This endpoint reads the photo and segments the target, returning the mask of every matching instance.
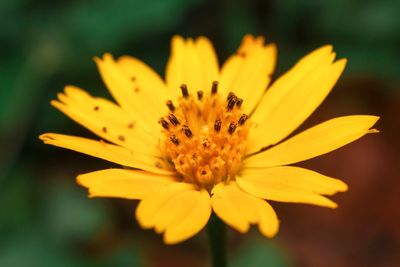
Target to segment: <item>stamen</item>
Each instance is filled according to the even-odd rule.
[[[236,105],[239,109],[241,107],[243,103],[243,99],[242,98],[238,98],[236,104]]]
[[[175,110],[175,106],[174,106],[172,101],[170,100],[169,99],[166,103],[167,106],[171,112],[174,112]]]
[[[236,103],[237,99],[238,98],[234,95],[229,99],[228,104],[227,106],[228,110],[232,110]]]
[[[198,100],[202,100],[203,96],[203,90],[202,92],[201,90],[197,92],[197,94]]]
[[[233,134],[237,127],[237,125],[233,122],[232,122],[229,124],[228,131],[230,134]]]
[[[227,97],[227,101],[228,101],[233,97],[236,95],[232,92],[229,92]]]
[[[248,119],[248,115],[244,114],[243,113],[238,121],[238,124],[241,125],[243,125],[246,121]]]
[[[228,182],[234,180],[246,151],[246,140],[251,124],[246,121],[251,119],[241,109],[244,101],[232,92],[227,95],[221,97],[218,91],[219,82],[213,81],[209,92],[202,90],[190,94],[186,84],[181,84],[182,95],[177,102],[170,100],[166,101],[169,112],[158,120],[165,135],[164,144],[161,148],[165,149],[167,159],[181,176],[184,182],[196,184],[196,186],[210,190],[212,186],[221,182]]]
[[[193,134],[188,125],[183,125],[182,130],[186,136],[190,138],[191,136],[192,138]]]
[[[159,121],[159,122],[164,129],[168,130],[169,128],[169,123],[163,118],[162,117]]]
[[[174,114],[172,114],[172,113],[168,115],[168,118],[171,123],[176,126],[177,125],[181,124],[180,123],[179,121]]]
[[[218,89],[218,81],[213,81],[211,90],[211,94],[216,94]]]
[[[221,128],[222,122],[220,119],[216,119],[218,120],[215,120],[214,129],[216,132],[219,132]]]
[[[175,135],[171,135],[170,138],[171,142],[175,144],[175,145],[179,145],[179,140]]]
[[[180,87],[182,92],[182,94],[184,98],[188,98],[189,94],[188,91],[187,86],[186,84],[182,84]]]

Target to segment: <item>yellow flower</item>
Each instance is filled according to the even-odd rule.
[[[44,143],[73,150],[120,164],[125,168],[107,169],[80,175],[76,178],[80,185],[88,188],[90,197],[114,197],[141,200],[136,211],[136,217],[142,228],[154,228],[157,233],[163,233],[165,243],[172,244],[188,239],[200,231],[207,223],[212,211],[228,225],[242,233],[247,232],[251,224],[256,224],[263,236],[272,237],[277,233],[279,225],[276,213],[266,200],[282,202],[303,203],[332,208],[338,205],[326,197],[347,190],[347,185],[343,182],[303,168],[288,166],[332,151],[376,130],[371,128],[379,118],[375,116],[359,115],[339,117],[326,121],[285,140],[321,103],[331,90],[345,67],[346,59],[336,60],[331,45],[323,46],[304,57],[287,72],[268,87],[278,54],[274,44],[265,45],[262,37],[245,36],[237,52],[229,58],[220,69],[213,46],[207,38],[187,39],[177,36],[172,39],[171,57],[167,63],[165,82],[149,67],[139,60],[129,56],[123,56],[115,60],[109,53],[95,60],[104,83],[118,104],[99,98],[93,97],[81,89],[74,86],[66,86],[64,93],[60,93],[57,100],[51,102],[53,106],[100,137],[100,141],[66,135],[47,133],[40,136]]]

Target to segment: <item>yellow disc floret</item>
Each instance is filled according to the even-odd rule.
[[[217,183],[234,179],[239,168],[246,148],[246,140],[249,128],[248,116],[242,112],[241,107],[244,101],[231,92],[226,98],[218,94],[218,82],[212,82],[211,93],[206,94],[202,91],[198,91],[196,96],[190,94],[185,84],[181,85],[182,94],[176,107],[170,99],[166,103],[170,113],[158,121],[164,129],[166,137],[164,143],[165,153],[186,182],[192,183],[200,187],[209,189]]]

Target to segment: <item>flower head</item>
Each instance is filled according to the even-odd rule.
[[[100,141],[73,136],[50,133],[44,134],[40,137],[45,143],[73,150],[120,164],[125,168],[107,169],[80,175],[77,179],[78,183],[87,188],[91,197],[114,197],[140,200],[135,216],[143,228],[154,228],[157,233],[164,233],[164,242],[171,244],[186,240],[201,230],[207,223],[213,210],[227,224],[242,233],[247,232],[251,224],[257,224],[260,231],[265,237],[272,237],[277,233],[279,224],[277,216],[267,200],[283,202],[303,203],[336,209],[337,204],[326,197],[347,190],[347,185],[341,181],[301,167],[288,166],[329,152],[377,130],[371,128],[379,118],[375,116],[357,115],[340,117],[329,120],[291,137],[287,138],[321,103],[336,83],[346,64],[346,59],[336,60],[331,46],[323,46],[304,57],[287,72],[269,86],[276,59],[276,49],[273,44],[265,45],[262,37],[245,36],[237,52],[233,55],[219,68],[217,58],[212,45],[207,38],[187,39],[177,36],[172,39],[171,57],[168,61],[165,82],[149,67],[135,57],[123,56],[115,60],[109,53],[95,60],[104,82],[118,104],[99,98],[93,97],[80,88],[69,86],[50,103],[62,112],[100,137]]]

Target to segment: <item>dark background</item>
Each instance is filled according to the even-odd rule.
[[[382,116],[377,126],[382,133],[368,136],[331,154],[301,164],[333,177],[339,177],[349,184],[350,190],[333,198],[341,205],[336,211],[303,205],[272,203],[281,219],[281,232],[272,240],[262,239],[255,228],[247,236],[228,230],[231,266],[400,266],[400,177],[399,173],[400,129],[400,0],[341,0],[331,1],[309,0],[238,1],[162,0],[133,1],[125,0],[72,1],[28,0],[0,0],[0,266],[193,266],[208,266],[207,240],[204,231],[192,239],[176,246],[165,246],[155,232],[140,230],[133,216],[135,202],[110,199],[87,199],[85,190],[74,183],[74,177],[80,173],[111,167],[109,163],[72,152],[44,145],[37,138],[39,134],[50,131],[86,136],[92,136],[48,104],[66,84],[74,84],[87,89],[91,94],[109,97],[91,58],[109,52],[116,56],[131,54],[143,60],[162,74],[168,57],[170,39],[175,34],[191,36],[207,35],[214,43],[222,63],[235,50],[244,34],[249,33],[265,35],[268,41],[277,43],[279,51],[276,77],[290,67],[299,57],[324,44],[332,43],[338,55],[349,59],[346,71],[329,97],[301,129],[338,115],[371,114]]]

